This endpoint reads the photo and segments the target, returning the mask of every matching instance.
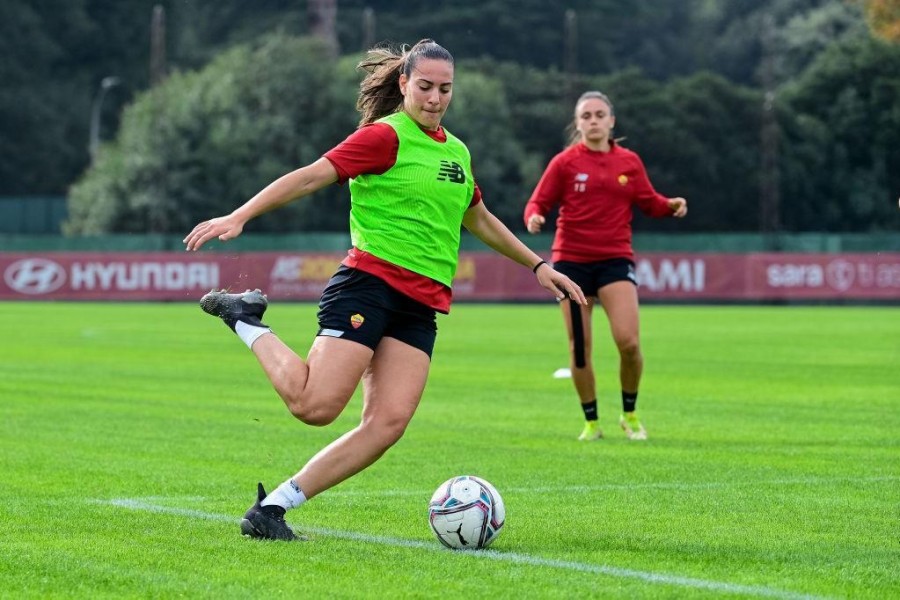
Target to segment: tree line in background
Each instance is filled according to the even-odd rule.
[[[339,0],[333,29],[327,36],[310,23],[310,11],[328,2],[179,2],[77,0],[48,7],[0,7],[0,50],[0,73],[15,85],[0,87],[0,195],[70,193],[68,233],[181,232],[199,219],[231,210],[275,177],[315,159],[354,130],[358,117],[354,110],[362,49],[380,41],[411,43],[423,37],[435,38],[457,56],[455,98],[444,123],[472,149],[476,177],[493,212],[519,230],[521,210],[548,159],[562,148],[574,98],[585,89],[605,90],[617,106],[617,136],[641,155],[659,192],[688,197],[692,212],[685,222],[641,221],[641,229],[667,231],[875,231],[900,227],[895,201],[900,188],[900,54],[888,2],[855,3],[838,0],[764,0],[752,3],[722,0],[616,2],[612,0],[552,3],[535,0],[433,3],[419,14],[403,2]],[[333,187],[253,224],[254,231],[347,230],[348,190]],[[124,82],[107,94],[104,138],[116,124],[118,131],[88,166],[88,115],[100,81],[113,74]],[[157,4],[165,9],[166,81],[150,86],[150,15]]]

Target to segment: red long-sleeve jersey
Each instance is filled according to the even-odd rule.
[[[666,197],[656,192],[649,180],[644,165],[637,154],[612,142],[610,152],[591,151],[582,142],[569,147],[555,156],[548,165],[525,208],[524,217],[526,224],[532,215],[546,216],[553,207],[559,206],[555,237],[552,248],[552,260],[584,263],[616,258],[627,258],[633,260],[632,229],[633,206],[637,206],[646,215],[659,218],[673,215]]]

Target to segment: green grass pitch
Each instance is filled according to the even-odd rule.
[[[257,480],[276,486],[323,446],[356,424],[361,407],[358,395],[335,425],[316,429],[291,419],[250,353],[226,327],[191,304],[0,303],[0,451],[1,476],[0,598],[211,597],[223,598],[438,597],[532,598],[900,598],[900,309],[893,307],[775,307],[643,306],[642,341],[646,365],[639,406],[651,440],[629,443],[618,428],[617,361],[602,314],[595,315],[595,357],[604,440],[586,444],[574,440],[583,425],[570,381],[551,377],[568,362],[558,307],[547,305],[459,305],[442,318],[426,397],[403,439],[371,468],[287,515],[288,521],[313,539],[293,544],[252,541],[239,536],[238,520],[253,499]],[[489,552],[446,551],[432,536],[426,523],[426,505],[436,485],[459,473],[480,475],[497,486],[507,505],[507,525]],[[305,355],[316,329],[314,305],[275,303],[265,319],[292,346]]]

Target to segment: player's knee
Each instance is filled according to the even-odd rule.
[[[405,432],[408,422],[404,420],[397,420],[384,424],[380,429],[381,438],[387,446],[391,446],[401,439]]]
[[[401,439],[405,432],[410,419],[403,415],[382,415],[382,416],[364,421],[363,426],[370,428],[384,444],[386,448],[391,446]]]
[[[314,426],[325,426],[334,422],[339,415],[343,406],[333,402],[324,401],[301,394],[286,400],[288,408],[292,415],[297,419],[306,424]]]
[[[313,426],[325,426],[330,424],[336,419],[336,415],[317,409],[308,409],[299,407],[296,409],[292,407],[291,414],[296,418],[305,424]]]
[[[624,358],[632,360],[640,360],[641,354],[639,341],[637,337],[622,339],[618,341],[617,344],[620,355]]]

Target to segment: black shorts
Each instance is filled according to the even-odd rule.
[[[567,261],[558,261],[552,265],[555,270],[566,275],[578,285],[586,296],[596,296],[599,289],[606,285],[619,281],[629,281],[637,286],[634,263],[630,260],[625,258],[615,258],[589,263],[579,263]]]
[[[436,337],[436,311],[400,293],[379,278],[358,269],[341,266],[328,283],[319,302],[318,321],[320,329],[317,335],[346,339],[360,343],[374,350],[383,337],[391,337],[421,350],[431,357]]]

